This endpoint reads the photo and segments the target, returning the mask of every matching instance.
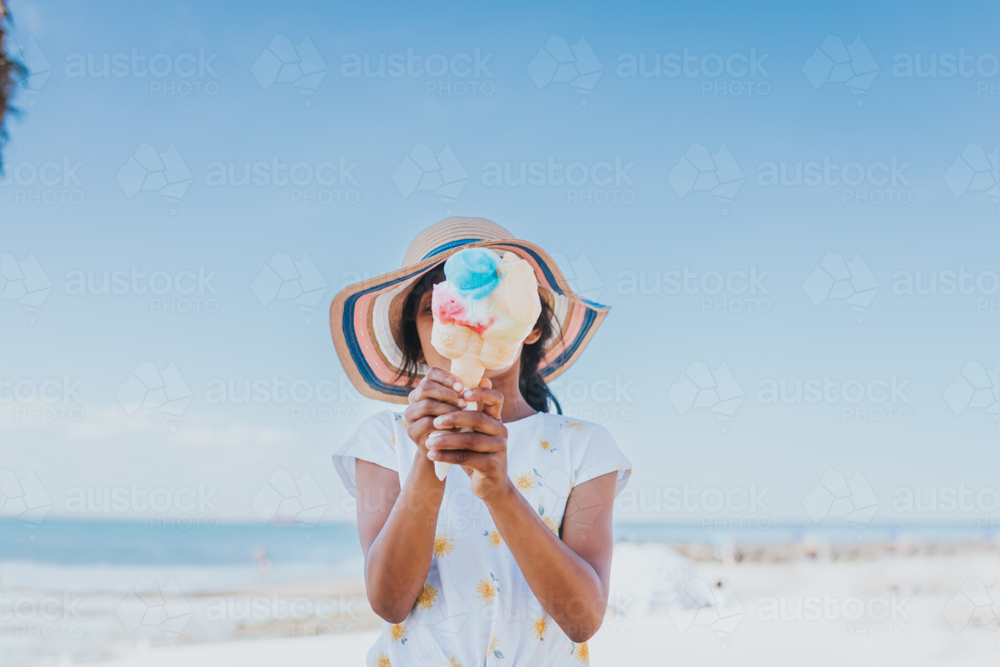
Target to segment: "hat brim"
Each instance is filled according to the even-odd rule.
[[[532,264],[540,286],[549,290],[553,298],[553,308],[561,333],[550,340],[539,372],[547,382],[555,379],[573,364],[588,344],[610,308],[575,295],[558,266],[547,253],[536,245],[517,239],[481,241],[456,241],[436,249],[416,264],[348,286],[335,296],[330,306],[330,327],[336,350],[347,375],[361,394],[370,398],[405,404],[410,389],[399,372],[402,360],[401,341],[399,325],[406,296],[417,280],[461,248],[485,247],[514,253]]]

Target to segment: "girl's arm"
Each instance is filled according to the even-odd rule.
[[[365,580],[368,599],[375,613],[390,623],[400,623],[408,615],[425,581],[431,562],[436,520],[442,497],[443,486],[434,475],[433,464],[423,465],[429,463],[423,453],[418,453],[412,470],[401,491],[397,473],[370,462],[358,460],[356,466],[359,532],[365,556]]]
[[[574,487],[570,494],[562,525],[562,539],[546,526],[535,510],[512,484],[505,492],[487,503],[498,530],[510,549],[529,586],[546,611],[573,642],[582,643],[594,635],[602,624],[608,601],[611,558],[613,545],[611,519],[618,473],[609,473]]]
[[[428,442],[431,460],[460,464],[472,478],[472,491],[485,502],[502,537],[511,551],[533,593],[547,612],[573,642],[580,643],[592,637],[601,626],[607,605],[612,547],[612,515],[617,473],[609,473],[574,487],[569,496],[562,526],[562,539],[551,530],[508,478],[506,463],[506,428],[499,421],[503,395],[486,387],[464,394],[466,399],[484,405],[483,412],[453,412],[434,419],[437,429],[474,428],[475,433],[449,433],[438,431]]]
[[[389,623],[401,623],[410,612],[425,582],[432,559],[437,518],[444,491],[444,482],[437,479],[431,462],[426,455],[426,438],[434,429],[433,420],[436,416],[459,410],[465,405],[454,385],[461,389],[461,382],[441,369],[432,369],[410,395],[410,404],[405,413],[408,436],[419,446],[412,468],[401,490],[398,473],[360,459],[356,463],[359,535],[365,557],[365,580],[368,599],[374,611]]]

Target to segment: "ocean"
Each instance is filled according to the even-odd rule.
[[[0,562],[27,562],[60,566],[196,566],[215,567],[255,565],[255,553],[264,554],[273,566],[294,564],[313,571],[318,565],[329,575],[338,578],[360,577],[363,565],[356,525],[348,523],[322,523],[314,525],[280,525],[257,523],[221,523],[196,527],[125,521],[99,521],[47,519],[36,527],[8,519],[0,521]],[[848,524],[812,525],[774,524],[724,530],[711,525],[619,523],[614,528],[615,539],[648,542],[728,544],[794,543],[808,539],[823,543],[882,542],[906,538],[917,541],[962,542],[993,541],[997,530],[972,524],[925,524],[852,526]]]

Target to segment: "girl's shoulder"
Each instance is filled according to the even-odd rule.
[[[626,455],[622,452],[610,431],[602,425],[557,414],[540,413],[530,418],[537,420],[535,434],[544,450],[554,453],[561,449],[568,460],[572,474],[572,485],[579,484],[604,474],[618,472],[618,493],[622,490],[630,477],[632,466]]]
[[[609,431],[603,426],[599,424],[552,413],[537,413],[528,420],[537,420],[536,428],[567,443],[585,444],[594,438],[607,439],[613,439]]]
[[[578,460],[588,452],[610,449],[617,450],[617,443],[608,429],[599,424],[552,413],[537,413],[522,421],[524,422],[522,434],[536,438],[547,451],[557,448],[572,456],[573,460]]]
[[[400,440],[398,425],[403,416],[386,409],[371,416],[362,421],[354,432],[333,455],[333,462],[351,496],[356,496],[356,460],[364,460],[397,472],[401,470],[399,453],[396,448]]]
[[[391,410],[383,410],[372,415],[363,420],[358,426],[357,433],[365,433],[371,435],[379,434],[388,437],[398,428],[406,429],[406,421],[402,412],[395,412]]]

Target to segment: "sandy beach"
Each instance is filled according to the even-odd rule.
[[[817,547],[809,544],[742,546],[737,550],[701,545],[618,543],[610,607],[604,626],[589,643],[592,665],[660,664],[743,665],[803,664],[818,665],[910,665],[996,664],[1000,657],[1000,587],[1000,546],[992,543],[942,544],[901,542]],[[362,665],[381,624],[366,603],[362,581],[342,579],[196,591],[173,596],[167,586],[159,586],[160,598],[143,594],[128,596],[85,594],[79,610],[85,638],[77,642],[46,639],[44,626],[32,633],[6,627],[3,641],[9,658],[16,651],[25,665],[133,667],[295,664],[302,667],[326,665]]]

